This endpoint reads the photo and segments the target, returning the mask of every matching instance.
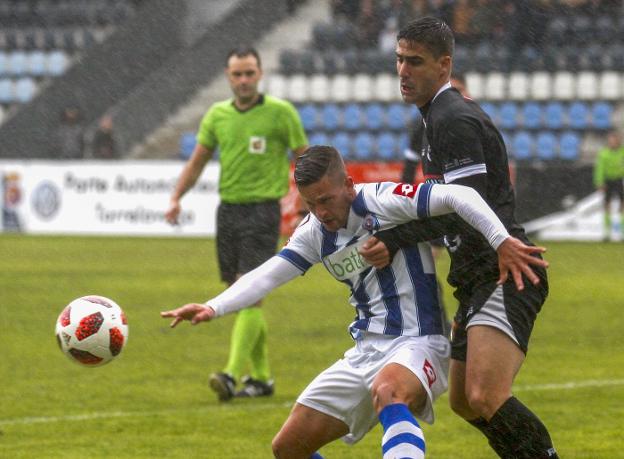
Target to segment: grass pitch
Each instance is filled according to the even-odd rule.
[[[227,357],[232,316],[192,327],[185,323],[172,331],[158,313],[190,301],[203,301],[221,291],[212,239],[177,239],[45,237],[1,235],[0,244],[0,458],[270,458],[270,440],[285,419],[297,395],[316,374],[339,358],[351,343],[346,327],[354,314],[347,302],[347,290],[319,267],[269,295],[264,306],[270,329],[270,358],[277,385],[274,398],[219,404],[207,384],[208,373],[222,368]],[[515,384],[515,394],[541,417],[549,428],[561,458],[623,458],[621,424],[624,413],[624,281],[624,244],[547,243],[551,294],[536,323],[528,358]],[[129,343],[117,360],[100,368],[83,368],[63,357],[54,340],[54,323],[61,310],[71,299],[88,294],[110,296],[124,308],[130,324]],[[484,438],[450,411],[446,395],[436,402],[436,424],[425,428],[428,458],[495,458]],[[326,458],[380,458],[380,430],[379,426],[353,448],[337,442],[321,450]],[[455,307],[449,287],[445,289],[446,304]],[[439,273],[446,275],[448,260],[440,260]]]

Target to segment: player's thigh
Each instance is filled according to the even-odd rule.
[[[419,412],[424,408],[427,400],[428,394],[419,378],[409,369],[404,366],[397,363],[391,363],[382,368],[374,380],[371,391],[375,408],[378,413],[387,405],[395,403],[404,403],[414,412]]]
[[[465,419],[471,420],[479,416],[471,409],[466,396],[466,362],[461,360],[451,359],[449,371],[449,403],[454,412],[458,414]]]
[[[273,440],[273,449],[277,457],[309,457],[316,451],[325,445],[348,434],[349,428],[343,421],[322,412],[301,404],[296,403],[288,418]]]

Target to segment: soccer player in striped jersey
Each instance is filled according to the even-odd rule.
[[[527,263],[542,263],[530,254],[543,248],[529,247],[509,235],[500,221],[475,191],[463,186],[424,184],[417,187],[410,184],[384,183],[356,185],[347,173],[341,157],[332,146],[312,146],[297,160],[294,176],[299,192],[310,211],[281,251],[258,268],[246,274],[227,290],[204,304],[192,303],[160,314],[173,319],[172,328],[185,319],[194,324],[237,311],[256,302],[272,290],[304,273],[314,264],[321,262],[332,276],[350,288],[350,302],[357,312],[356,318],[348,327],[355,344],[341,359],[316,377],[300,395],[290,415],[272,442],[275,457],[302,458],[321,457],[318,451],[323,445],[340,438],[349,443],[359,441],[378,421],[383,425],[382,454],[384,458],[423,458],[425,453],[425,441],[417,419],[433,423],[433,401],[446,390],[450,344],[443,335],[433,261],[427,243],[398,251],[390,266],[378,270],[362,260],[358,250],[375,232],[407,221],[455,212],[478,230],[498,253],[501,261],[501,273],[527,268]]]

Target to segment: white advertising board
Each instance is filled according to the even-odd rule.
[[[2,186],[3,206],[1,226],[4,231],[20,231],[28,233],[116,235],[211,236],[215,234],[216,209],[219,202],[218,191],[219,166],[217,162],[210,162],[194,187],[183,198],[179,225],[171,226],[164,219],[170,196],[184,165],[178,161],[131,161],[113,162],[91,161],[0,161],[0,174]]]

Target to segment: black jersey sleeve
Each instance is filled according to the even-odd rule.
[[[436,153],[437,161],[446,183],[455,183],[458,179],[472,175],[485,173],[485,158],[480,131],[480,124],[478,119],[469,115],[458,115],[445,122],[444,129],[438,129],[434,136],[432,148]]]

